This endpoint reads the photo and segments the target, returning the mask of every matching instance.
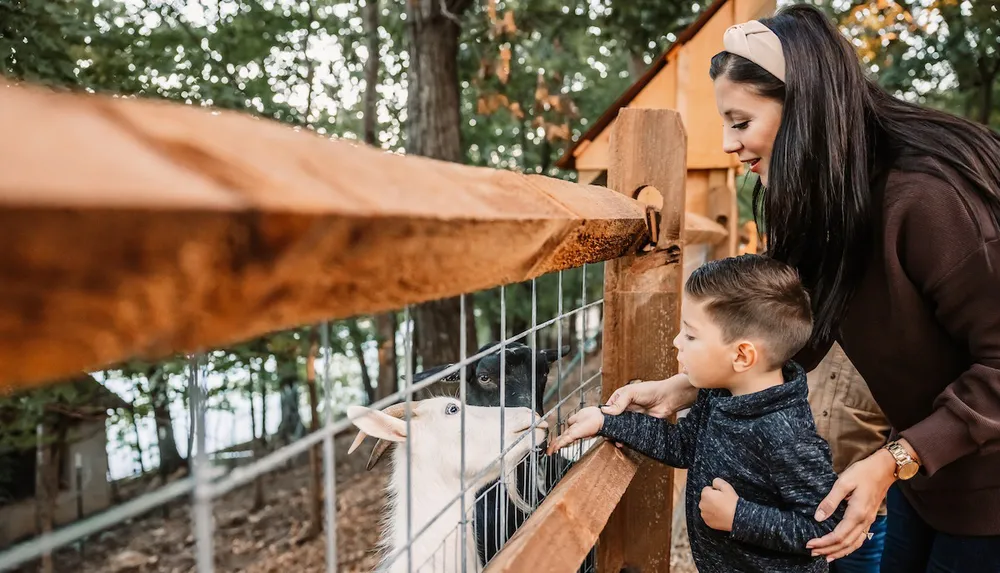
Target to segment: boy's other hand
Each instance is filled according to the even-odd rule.
[[[554,440],[550,442],[547,452],[550,456],[560,449],[569,445],[576,441],[596,436],[603,426],[604,420],[604,415],[598,407],[588,407],[579,411],[568,419],[566,430]]]
[[[713,529],[721,531],[732,531],[739,496],[731,485],[721,478],[717,478],[713,480],[712,486],[703,488],[699,505],[702,517],[706,524]]]

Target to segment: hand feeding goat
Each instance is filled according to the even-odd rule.
[[[547,424],[526,407],[497,408],[465,406],[465,433],[461,433],[461,401],[451,398],[433,398],[412,403],[409,429],[404,418],[405,404],[396,404],[381,411],[355,406],[349,407],[348,416],[361,431],[351,450],[368,434],[388,442],[409,442],[409,485],[406,447],[397,447],[392,454],[393,467],[389,485],[390,499],[382,542],[391,561],[383,564],[392,572],[431,570],[435,573],[456,573],[462,571],[462,560],[444,546],[461,542],[461,532],[455,527],[462,522],[461,507],[472,507],[475,490],[500,476],[500,465],[497,460],[501,442],[500,417],[504,416],[504,448],[514,445],[502,460],[506,467],[514,467],[532,448],[532,436],[527,434],[535,422],[534,438],[537,443],[544,441]],[[466,544],[460,553],[473,572],[481,568],[473,528],[467,523]],[[463,444],[466,452],[464,477],[467,481],[463,506],[456,502],[461,491],[460,452]],[[409,561],[405,549],[408,542],[407,512],[412,510],[409,533],[415,535],[427,527],[419,537],[411,541]]]

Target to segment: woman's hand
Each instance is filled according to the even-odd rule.
[[[691,385],[686,374],[679,374],[663,380],[632,383],[616,390],[608,400],[608,405],[602,408],[603,413],[611,415],[618,415],[627,410],[643,413],[663,419],[692,404],[697,399],[697,389]]]
[[[875,520],[880,506],[889,488],[895,481],[896,464],[892,455],[885,449],[880,449],[872,455],[851,465],[840,476],[827,496],[820,504],[815,515],[816,521],[823,521],[833,513],[843,500],[849,500],[843,519],[832,532],[820,538],[809,541],[806,546],[814,556],[825,556],[828,563],[851,553],[860,547],[868,537],[869,528]]]

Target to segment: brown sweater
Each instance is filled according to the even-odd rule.
[[[873,395],[895,430],[909,441],[923,462],[922,472],[900,486],[920,516],[937,530],[958,535],[1000,535],[1000,223],[987,204],[955,176],[950,182],[920,173],[891,171],[884,185],[875,185],[873,209],[877,224],[869,264],[840,329],[838,340],[869,386]],[[805,369],[811,370],[827,350],[799,355]]]

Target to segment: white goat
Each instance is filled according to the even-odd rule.
[[[457,547],[460,542],[461,505],[456,501],[461,491],[460,462],[463,434],[461,430],[461,401],[450,398],[433,398],[412,402],[409,432],[404,417],[404,405],[398,404],[381,411],[355,406],[348,408],[348,416],[361,431],[349,451],[353,452],[367,434],[383,440],[409,443],[411,475],[410,485],[412,514],[409,534],[416,535],[427,526],[426,530],[412,541],[410,562],[414,571],[432,571],[436,573],[462,572],[462,564],[454,550],[442,549],[447,542],[449,547]],[[535,424],[535,443],[545,440],[547,424],[528,408],[509,408],[465,406],[465,481],[464,508],[473,508],[475,491],[500,476],[499,453],[501,449],[501,411],[504,416],[503,447],[508,448]],[[407,448],[400,444],[392,453],[393,468],[389,484],[389,507],[380,544],[392,562],[384,562],[378,567],[395,573],[407,571]],[[533,446],[529,435],[523,438],[504,456],[503,467],[510,473]],[[466,526],[466,544],[462,553],[470,571],[480,570],[473,525],[470,519]]]

